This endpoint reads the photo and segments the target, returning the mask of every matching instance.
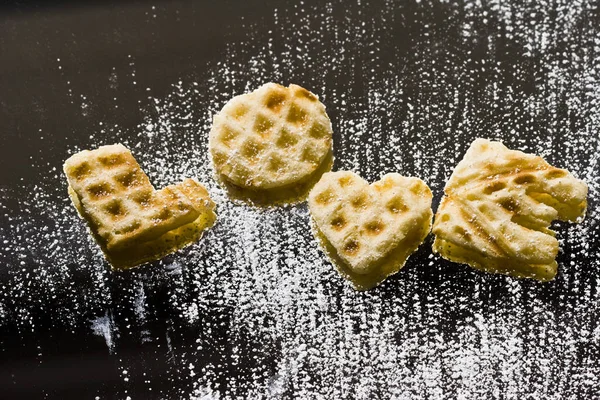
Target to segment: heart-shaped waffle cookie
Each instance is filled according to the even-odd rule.
[[[64,168],[69,184],[69,194],[80,215],[86,220],[95,238],[113,266],[119,268],[126,268],[157,259],[198,239],[206,228],[211,226],[215,219],[213,203],[204,187],[192,179],[158,190],[153,188],[148,178],[130,152],[122,145],[101,146],[93,151],[83,151],[72,156],[65,162]]]
[[[326,173],[310,192],[308,201],[311,214],[318,230],[317,235],[340,271],[345,277],[349,278],[357,289],[369,289],[400,269],[408,257],[422,242],[430,231],[432,218],[431,204],[432,193],[425,183],[418,178],[404,177],[395,173],[385,175],[381,180],[370,185],[356,174],[346,171]]]
[[[467,264],[478,269],[494,273],[502,273],[518,277],[529,277],[544,281],[553,279],[557,271],[556,257],[559,247],[553,231],[549,229],[551,222],[556,219],[575,222],[583,218],[586,209],[587,185],[582,181],[575,178],[566,170],[553,167],[540,157],[508,149],[501,143],[477,138],[472,144],[461,161],[456,167],[445,187],[445,195],[436,214],[433,232],[436,236],[433,249],[448,260]]]

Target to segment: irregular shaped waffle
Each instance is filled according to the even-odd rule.
[[[247,189],[272,189],[297,184],[310,177],[319,167],[331,151],[332,139],[332,128],[324,106],[314,94],[299,86],[291,84],[289,88],[273,83],[268,83],[253,92],[235,97],[228,102],[219,113],[215,115],[209,138],[209,146],[216,171],[234,184]]]
[[[206,189],[192,179],[187,179],[183,182],[157,191],[151,185],[148,178],[130,152],[123,145],[104,146],[92,151],[83,151],[72,156],[65,162],[64,168],[69,184],[69,194],[80,215],[87,221],[94,236],[113,266],[119,268],[126,268],[157,259],[186,245],[199,238],[203,230],[212,225],[216,217],[213,212],[214,204],[208,195]]]
[[[553,167],[538,156],[508,149],[501,143],[477,138],[472,144],[461,161],[456,167],[445,187],[445,195],[436,214],[433,232],[436,236],[433,250],[449,260],[466,264],[484,271],[548,281],[555,277],[557,270],[556,256],[558,252],[558,243],[549,227],[554,219],[575,222],[583,218],[586,210],[587,187],[584,182],[575,178],[566,170]]]
[[[340,271],[345,277],[349,278],[357,289],[369,289],[400,269],[408,257],[422,242],[430,231],[433,213],[431,209],[432,193],[424,182],[417,178],[407,178],[395,173],[385,175],[381,180],[370,185],[356,174],[346,171],[326,173],[310,192],[308,201],[311,214],[318,229],[317,235]]]

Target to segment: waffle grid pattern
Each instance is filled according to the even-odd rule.
[[[505,273],[520,277],[530,277],[545,281],[553,279],[557,271],[556,256],[558,252],[558,242],[553,231],[548,228],[555,219],[576,222],[584,216],[586,208],[587,187],[584,182],[573,177],[568,171],[553,167],[540,157],[508,149],[499,142],[477,139],[472,145],[454,171],[445,188],[445,193],[436,216],[433,231],[436,236],[433,249],[449,260],[467,264],[484,271]]]
[[[209,145],[215,169],[232,183],[245,188],[268,189],[291,185],[302,181],[316,171],[331,149],[332,141],[332,128],[324,106],[314,94],[299,86],[291,84],[289,88],[269,82],[253,92],[235,97],[229,101],[215,117],[210,134]]]
[[[409,241],[422,231],[422,221],[428,217],[431,222],[431,191],[420,179],[404,177],[398,174],[389,174],[371,185],[355,174],[347,171],[340,171],[325,174],[319,183],[314,187],[309,196],[309,205],[311,213],[318,227],[337,251],[339,255],[355,273],[367,274],[389,253],[404,241]]]
[[[66,161],[64,169],[70,185],[77,195],[84,213],[89,217],[91,225],[99,237],[103,239],[108,250],[118,250],[129,246],[134,242],[141,242],[155,238],[174,228],[190,222],[197,218],[199,214],[185,194],[175,186],[170,186],[158,191],[154,190],[147,177],[129,151],[122,145],[102,146],[97,150],[78,153]]]

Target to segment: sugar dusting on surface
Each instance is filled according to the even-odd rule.
[[[461,6],[442,1],[435,12],[448,14],[445,24],[427,17],[433,5],[399,5],[390,0],[375,19],[360,12],[363,5],[346,9],[342,3],[332,2],[316,12],[301,3],[265,16],[273,30],[265,31],[240,21],[247,38],[229,43],[220,61],[208,66],[203,81],[183,77],[166,98],[148,98],[144,120],[134,129],[105,124],[101,133],[89,138],[88,148],[120,140],[132,151],[157,188],[191,176],[205,184],[217,205],[218,222],[199,243],[135,273],[113,274],[69,203],[59,165],[47,165],[48,173],[37,183],[26,183],[33,195],[15,207],[12,189],[1,189],[0,260],[6,266],[0,294],[0,324],[15,324],[14,331],[25,336],[36,333],[36,313],[52,310],[55,326],[92,332],[119,361],[121,371],[136,370],[122,354],[128,342],[169,348],[164,368],[187,384],[163,397],[200,399],[261,398],[428,398],[534,398],[563,399],[596,396],[600,387],[600,295],[598,289],[600,258],[600,134],[600,36],[588,2],[565,0],[519,8],[500,1],[468,1]],[[553,165],[566,168],[590,185],[588,217],[582,224],[557,227],[562,249],[557,280],[544,284],[479,273],[432,256],[430,237],[401,272],[373,291],[358,293],[341,279],[323,255],[310,231],[306,204],[267,209],[231,201],[214,180],[206,150],[211,117],[230,97],[254,89],[268,81],[300,84],[320,95],[334,123],[335,169],[351,169],[372,182],[391,170],[424,179],[434,191],[436,208],[446,180],[474,137],[501,139],[508,147],[541,154]],[[164,315],[157,312],[156,302],[170,311]],[[284,35],[293,23],[294,35]],[[132,374],[122,374],[129,384]]]

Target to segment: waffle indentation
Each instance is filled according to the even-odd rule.
[[[347,255],[352,256],[354,256],[358,254],[360,249],[360,245],[358,241],[354,240],[350,240],[345,243],[345,244],[343,248],[343,252]]]
[[[292,147],[298,143],[299,139],[296,135],[291,133],[285,129],[282,129],[280,133],[279,137],[276,142],[276,146],[283,148],[288,148]]]
[[[265,106],[270,110],[277,113],[281,110],[287,97],[285,91],[273,91],[266,96],[265,102]]]
[[[126,215],[126,211],[121,200],[117,199],[114,200],[109,202],[104,208],[105,212],[111,217],[115,219],[120,218]]]
[[[347,224],[347,222],[344,216],[342,215],[338,215],[340,216],[337,216],[331,220],[331,226],[333,229],[338,231],[343,229]]]
[[[73,168],[73,174],[75,178],[75,179],[80,180],[84,179],[88,176],[89,176],[91,171],[91,167],[89,163],[85,162],[84,162]]]
[[[316,202],[321,205],[326,205],[330,203],[334,199],[334,195],[333,191],[328,189],[322,192],[316,196]]]
[[[386,207],[389,212],[393,214],[398,214],[406,212],[408,208],[404,203],[403,199],[399,197],[393,197],[386,205]]]
[[[385,226],[380,220],[374,220],[376,221],[371,221],[366,224],[365,226],[365,230],[368,235],[370,235],[374,236],[378,235],[384,230]]]
[[[125,161],[125,157],[121,154],[110,154],[108,155],[99,157],[98,160],[102,165],[108,168],[114,167],[123,164]]]
[[[265,150],[265,145],[260,143],[252,139],[248,139],[242,146],[241,153],[249,162],[253,164],[259,161],[261,154]]]
[[[91,185],[87,187],[87,191],[92,198],[101,198],[106,197],[112,194],[113,192],[112,187],[107,183],[103,182],[99,182]]]
[[[259,114],[256,118],[254,126],[254,131],[256,132],[263,137],[268,135],[275,124],[274,121],[267,117],[261,114]]]
[[[305,122],[307,119],[307,112],[302,108],[294,103],[292,103],[288,112],[287,119],[287,121],[293,124],[299,124]]]

